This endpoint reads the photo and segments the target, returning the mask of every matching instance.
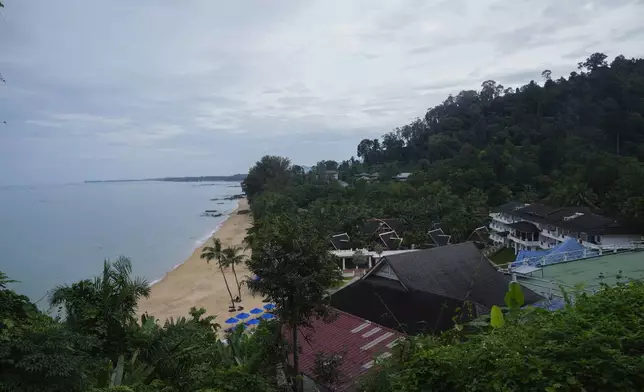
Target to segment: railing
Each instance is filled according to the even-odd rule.
[[[528,281],[514,280],[514,276],[512,280],[524,285],[529,285],[528,288],[535,287],[541,288],[546,290],[536,290],[544,294],[548,299],[552,299],[555,297],[563,298],[563,290],[567,291],[568,294],[575,294],[583,292],[594,294],[597,290],[593,288],[581,288],[559,282],[555,280],[550,280],[534,277],[530,277]]]
[[[527,246],[539,246],[540,244],[541,243],[537,240],[526,240],[516,237],[513,235],[509,234],[508,237],[511,240],[524,245]]]
[[[504,237],[502,237],[496,234],[490,234],[490,238],[492,241],[499,242],[504,242]]]
[[[568,237],[568,236],[547,230],[542,230],[540,234],[544,236],[558,241],[562,241],[562,242],[572,237]]]
[[[491,215],[489,216],[494,220],[507,224],[511,224],[516,222],[516,220],[514,219],[510,219],[503,217],[499,214],[498,213],[489,214]]]
[[[489,228],[493,230],[500,231],[498,232],[508,231],[508,228],[496,223],[492,222],[491,224],[490,222]]]

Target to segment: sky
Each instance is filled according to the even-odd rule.
[[[295,164],[310,165],[324,159],[342,160],[354,155],[360,139],[377,137],[424,115],[427,109],[464,89],[478,89],[483,81],[493,79],[509,88],[540,80],[541,70],[551,69],[554,77],[566,76],[592,52],[604,52],[611,59],[620,54],[630,57],[644,57],[644,0],[407,0],[308,0],[304,1],[258,0],[223,1],[215,0],[109,0],[5,0],[0,21],[0,72],[7,82],[0,85],[0,184],[24,184],[170,176],[230,174],[244,172],[264,154],[288,156]]]

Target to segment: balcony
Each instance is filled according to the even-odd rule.
[[[562,234],[558,234],[554,231],[546,230],[542,230],[540,234],[544,236],[545,237],[556,240],[562,242],[571,237],[569,237]]]
[[[497,234],[492,233],[491,235],[490,233],[490,239],[495,242],[499,243],[503,243],[505,242],[505,238]]]
[[[496,222],[492,222],[489,224],[489,228],[496,231],[500,232],[509,231],[509,229],[504,225],[500,224]]]
[[[539,240],[532,240],[522,239],[510,234],[507,238],[514,242],[527,246],[534,246],[538,247],[541,245]]]

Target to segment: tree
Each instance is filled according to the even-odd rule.
[[[70,330],[63,324],[57,322],[47,315],[40,312],[36,306],[25,296],[6,288],[5,284],[13,282],[0,270],[0,391],[84,391],[89,385],[88,375],[98,362],[89,354],[99,346],[97,339],[79,334]]]
[[[378,243],[373,247],[374,253],[375,251],[378,256],[378,261],[380,261],[382,253],[384,252],[384,247],[379,243]]]
[[[276,306],[274,311],[281,322],[287,326],[292,335],[293,368],[297,380],[299,376],[299,367],[298,328],[303,325],[308,325],[313,317],[326,317],[330,314],[327,305],[327,288],[340,281],[341,277],[333,257],[328,250],[327,242],[314,225],[290,215],[277,215],[262,224],[262,229],[257,233],[258,237],[254,243],[252,255],[247,264],[252,272],[261,279],[248,282],[249,286],[264,295],[268,301],[274,302]],[[300,388],[299,382],[295,382]]]
[[[552,71],[548,69],[545,69],[541,74],[542,77],[546,82],[551,80],[551,77]]]
[[[274,190],[282,188],[288,183],[291,174],[290,167],[290,160],[287,158],[269,155],[263,157],[250,169],[247,177],[242,183],[242,189],[251,200],[260,193],[266,190]]]
[[[368,263],[370,256],[367,255],[363,250],[359,249],[354,252],[354,253],[352,257],[353,262],[355,265],[362,266],[366,265]]]
[[[235,265],[238,265],[244,263],[247,257],[242,253],[243,249],[238,246],[230,246],[222,250],[222,255],[223,257],[222,262],[225,267],[231,267],[233,273],[235,278],[236,284],[238,291],[238,297],[241,301],[241,286],[235,271]]]
[[[102,275],[90,280],[85,280],[69,285],[58,286],[53,291],[50,297],[50,305],[65,309],[65,323],[74,331],[85,334],[95,336],[102,341],[104,350],[113,361],[117,360],[118,356],[124,353],[128,353],[128,329],[137,322],[136,313],[137,304],[140,298],[150,296],[150,286],[144,278],[137,277],[131,278],[132,267],[130,259],[121,256],[113,262],[105,260]]]
[[[608,65],[606,61],[607,56],[602,53],[594,53],[583,62],[578,63],[578,69],[585,69],[589,71],[594,71],[601,67],[605,67]]]
[[[343,365],[346,352],[325,354],[321,352],[317,352],[315,358],[313,372],[315,376],[315,380],[333,391],[346,379],[342,371]]]
[[[231,311],[234,311],[236,307],[235,302],[226,277],[224,270],[224,254],[223,254],[221,241],[217,238],[212,238],[213,246],[207,246],[203,247],[200,257],[206,260],[209,264],[212,260],[216,260],[218,266],[222,275],[223,279],[231,300]]]

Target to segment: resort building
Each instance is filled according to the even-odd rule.
[[[422,250],[418,250],[383,256],[380,260],[368,273],[358,280],[334,293],[331,297],[332,306],[348,313],[409,335],[424,333],[439,333],[454,326],[453,316],[463,320],[469,320],[488,313],[493,305],[504,306],[504,300],[510,280],[503,274],[497,271],[472,241]],[[524,292],[526,306],[537,302],[543,299],[527,288]]]
[[[514,249],[516,255],[523,250],[527,251],[546,250],[553,249],[570,239],[574,239],[588,249],[599,251],[631,249],[640,245],[642,241],[642,236],[622,226],[615,220],[596,214],[584,207],[551,207],[541,204],[527,204],[516,202],[509,202],[492,210],[489,215],[491,219],[489,224],[490,238],[497,245]]]
[[[356,180],[363,180],[369,182],[373,181],[377,181],[379,178],[379,173],[370,173],[362,172],[364,173],[360,173],[355,176]]]
[[[412,173],[404,172],[406,173],[401,173],[397,175],[392,177],[393,180],[403,182],[408,181],[406,180],[410,177]]]
[[[380,258],[385,256],[413,251],[412,249],[399,249],[403,239],[397,234],[406,228],[403,222],[397,219],[369,219],[363,224],[362,232],[368,236],[373,238],[368,250],[353,246],[350,236],[346,233],[341,233],[331,236],[330,241],[332,248],[331,253],[341,260],[341,270],[348,273],[355,269],[370,269]],[[373,250],[377,243],[383,248],[380,253]],[[356,260],[356,255],[360,255],[362,260]]]

